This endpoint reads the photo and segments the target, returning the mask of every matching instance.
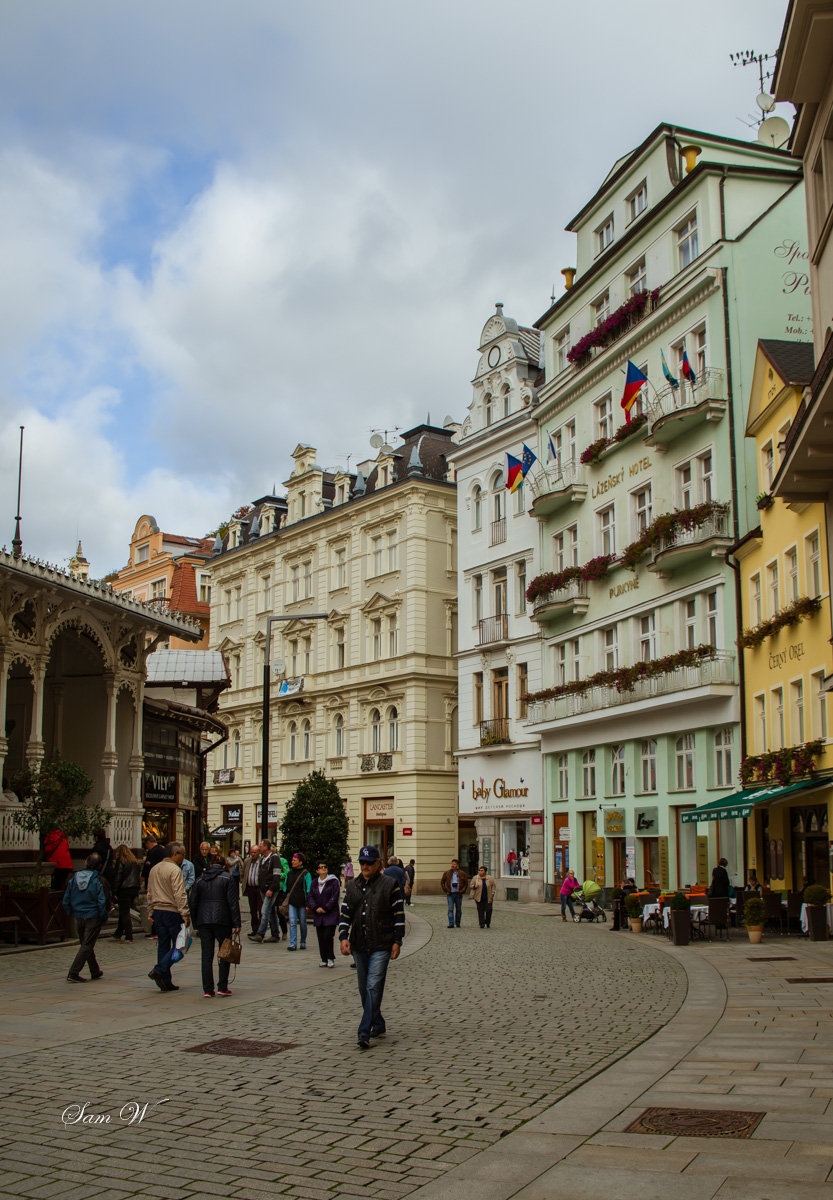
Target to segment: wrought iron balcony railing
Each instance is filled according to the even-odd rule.
[[[492,522],[490,526],[490,546],[494,546],[506,542],[506,518],[501,518]]]
[[[659,539],[652,549],[650,567],[656,565],[663,569],[677,557],[681,560],[690,558],[698,552],[706,550],[709,543],[717,539],[721,541],[731,541],[732,535],[729,506],[725,505],[699,524],[689,529],[679,529]]]
[[[478,645],[484,645],[508,640],[508,616],[504,614],[500,615],[483,619],[478,622]]]
[[[480,747],[509,743],[509,720],[507,716],[480,722]]]

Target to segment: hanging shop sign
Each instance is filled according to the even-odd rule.
[[[652,837],[657,836],[658,822],[658,807],[654,806],[636,810],[635,819],[635,830],[637,836],[648,836]]]
[[[144,774],[144,805],[157,804],[176,804],[176,788],[177,776],[175,772],[167,772],[146,770]]]

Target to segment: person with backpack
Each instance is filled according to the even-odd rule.
[[[85,965],[89,965],[91,980],[101,979],[103,973],[97,961],[94,948],[108,911],[107,896],[98,872],[102,861],[96,853],[87,857],[85,868],[74,873],[67,884],[62,903],[64,908],[76,921],[80,944],[67,976],[68,982],[83,983],[88,981],[79,974]]]

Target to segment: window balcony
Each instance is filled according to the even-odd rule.
[[[360,757],[360,769],[362,773],[369,773],[374,771],[383,772],[388,772],[395,769],[398,758],[398,754],[394,757],[397,752],[391,751],[359,755]]]
[[[565,586],[536,597],[532,607],[531,619],[542,623],[554,621],[563,616],[583,615],[587,612],[589,605],[589,586],[587,580],[571,580]]]
[[[702,523],[690,529],[680,529],[669,535],[660,538],[653,548],[651,559],[647,565],[649,570],[660,576],[688,565],[700,557],[722,557],[733,542],[728,504]]]
[[[502,642],[508,640],[508,617],[505,613],[497,616],[481,619],[478,623],[478,645],[480,646]]]
[[[614,686],[602,686],[591,688],[582,693],[560,695],[551,699],[529,702],[527,725],[535,726],[623,706],[660,698],[672,703],[676,699],[687,700],[686,694],[695,689],[707,689],[715,685],[735,685],[735,656],[719,652],[713,657],[691,666],[679,667],[664,674],[637,681],[632,690],[618,692]],[[711,700],[710,691],[707,698]]]
[[[667,387],[654,395],[647,407],[649,422],[649,433],[645,440],[647,445],[662,451],[672,442],[703,422],[718,422],[723,419],[727,409],[725,371],[717,369],[709,369],[700,374],[693,386],[682,378],[677,388]]]
[[[490,546],[494,546],[506,542],[506,518],[501,518],[492,522],[490,526]]]
[[[501,717],[494,719],[480,722],[480,746],[485,747],[510,743],[509,730],[509,717]]]
[[[582,502],[586,497],[589,485],[579,481],[578,470],[579,465],[574,459],[563,463],[550,465],[534,475],[530,471],[524,485],[529,487],[532,498],[531,511],[534,516],[543,517],[570,505]]]

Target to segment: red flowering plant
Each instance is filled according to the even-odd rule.
[[[621,564],[634,571],[642,557],[662,542],[672,540],[679,531],[689,531],[702,525],[717,514],[727,512],[729,506],[712,501],[708,501],[693,507],[657,516],[638,538],[627,546],[620,557]]]
[[[601,671],[583,680],[572,681],[528,695],[527,702],[551,699],[564,695],[583,694],[595,687],[612,687],[619,693],[632,691],[640,680],[658,677],[680,668],[694,666],[707,659],[714,658],[717,652],[714,646],[704,644],[691,649],[686,649],[658,659],[643,661],[612,671]]]
[[[606,575],[615,556],[611,555],[602,555],[590,560],[582,566],[572,566],[557,572],[543,573],[531,581],[526,591],[526,598],[530,603],[540,597],[562,589],[575,579],[590,582],[601,579]]]
[[[789,605],[758,625],[744,631],[736,641],[739,646],[749,648],[760,646],[764,640],[772,636],[782,628],[796,625],[803,619],[814,615],[819,612],[822,606],[821,598],[815,597],[799,597]]]
[[[653,310],[657,305],[660,288],[635,294],[570,348],[566,355],[568,362],[579,365],[594,348],[604,348],[644,316],[646,309]]]
[[[636,432],[646,424],[648,417],[644,414],[640,414],[631,421],[620,426],[611,437],[603,437],[596,440],[586,447],[579,457],[579,461],[584,465],[591,465],[598,462],[608,448],[623,441]]]
[[[747,788],[759,785],[775,784],[783,786],[800,779],[814,779],[817,773],[814,760],[824,749],[824,739],[818,739],[800,745],[758,755],[748,755],[742,760],[739,776],[742,787]]]

